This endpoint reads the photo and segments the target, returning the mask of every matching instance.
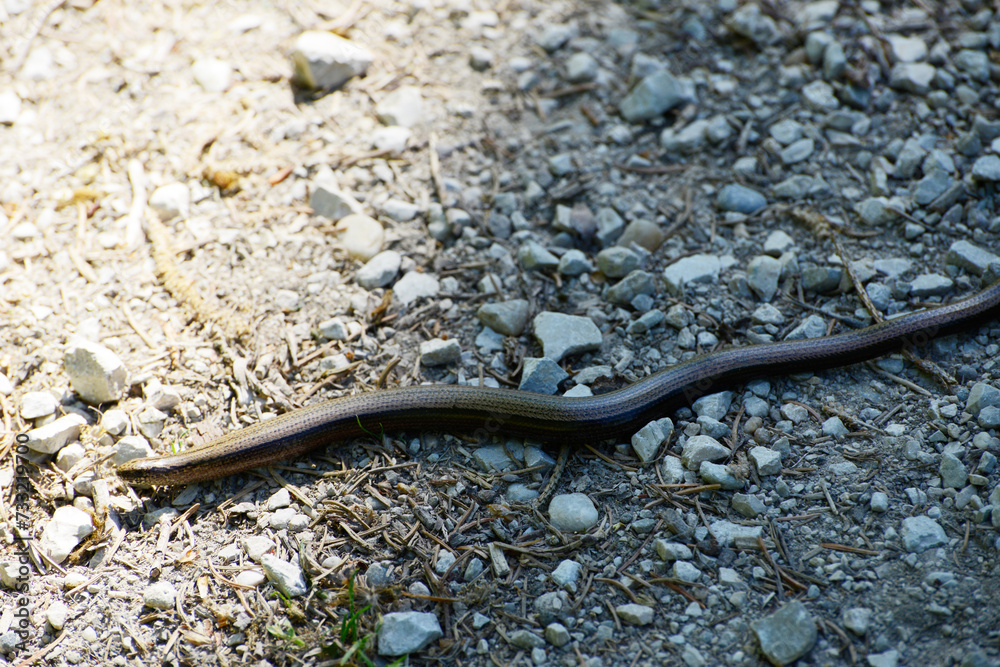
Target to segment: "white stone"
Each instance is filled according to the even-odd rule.
[[[72,506],[67,505],[57,508],[43,530],[38,542],[38,547],[57,563],[63,562],[82,540],[91,534],[94,529],[93,520],[90,514]]]
[[[292,54],[294,69],[294,79],[297,84],[309,89],[333,89],[338,88],[351,78],[364,74],[374,58],[371,52],[350,41],[326,31],[305,31],[297,38]]]

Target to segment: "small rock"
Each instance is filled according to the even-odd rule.
[[[979,158],[974,162],[971,172],[973,178],[982,181],[992,181],[990,182],[1000,181],[1000,158],[996,155],[987,155]]]
[[[639,268],[642,260],[638,254],[631,249],[620,246],[612,246],[601,251],[596,258],[598,269],[606,276],[610,278],[620,278]]]
[[[176,218],[187,218],[190,211],[191,196],[188,186],[183,183],[173,183],[156,188],[149,199],[149,205],[163,222]]]
[[[421,121],[423,113],[423,98],[419,86],[404,85],[391,92],[376,105],[375,112],[380,121],[389,126],[413,127]]]
[[[742,494],[738,493],[733,495],[731,505],[735,511],[747,518],[755,518],[766,512],[766,507],[762,501],[755,495],[751,494]]]
[[[621,305],[630,304],[639,294],[652,295],[655,290],[652,274],[641,270],[636,270],[631,272],[623,279],[608,289],[604,296],[609,302]]]
[[[665,561],[689,560],[694,557],[691,549],[685,545],[677,542],[673,542],[661,539],[654,540],[654,547],[659,557]]]
[[[622,115],[626,120],[633,123],[651,119],[659,116],[671,109],[680,105],[689,100],[688,92],[679,80],[674,77],[671,73],[664,69],[649,75],[640,81],[625,97],[622,101],[619,108]]]
[[[764,196],[755,190],[739,184],[729,184],[721,188],[717,196],[717,206],[724,211],[730,211],[747,214],[752,214],[767,206],[767,201]]]
[[[215,58],[203,58],[194,62],[192,66],[192,74],[195,81],[201,88],[208,92],[222,92],[229,88],[232,79],[233,69],[229,63]]]
[[[56,600],[47,607],[46,612],[46,619],[49,624],[54,630],[59,631],[64,627],[70,613],[70,609],[65,603],[60,600]]]
[[[56,509],[51,518],[45,526],[38,541],[38,547],[55,563],[62,563],[78,545],[84,539],[94,531],[93,518],[89,513],[72,506],[66,505]]]
[[[699,475],[706,484],[719,484],[723,490],[735,490],[744,488],[744,482],[738,479],[728,470],[727,466],[713,463],[704,460],[699,467]]]
[[[531,270],[549,270],[557,268],[559,262],[558,258],[535,241],[528,241],[519,248],[517,254],[519,263],[526,269]]]
[[[294,69],[293,79],[297,85],[311,89],[337,89],[351,78],[364,74],[375,58],[372,53],[350,41],[326,31],[305,31],[296,39],[292,54]]]
[[[443,340],[439,338],[421,342],[419,349],[421,365],[429,367],[445,365],[455,362],[461,357],[461,346],[458,340],[454,339]]]
[[[959,489],[964,487],[968,479],[968,472],[966,466],[956,457],[952,453],[943,452],[939,472],[943,487],[948,488]]]
[[[565,370],[550,358],[544,357],[540,358],[524,358],[521,381],[519,385],[519,390],[551,395],[556,393],[561,382],[569,377]]]
[[[722,263],[718,256],[712,255],[699,254],[683,258],[673,263],[664,269],[663,274],[667,290],[673,295],[679,294],[683,285],[689,282],[694,283],[708,283],[717,281],[722,268]]]
[[[351,195],[338,187],[334,181],[331,173],[325,172],[317,177],[313,182],[311,187],[309,205],[313,210],[314,214],[322,216],[336,222],[341,220],[353,214],[363,216],[363,206]]]
[[[32,420],[50,415],[55,413],[58,404],[55,398],[50,392],[42,391],[28,392],[24,394],[21,400],[20,413],[21,417],[26,420]]]
[[[482,324],[506,336],[519,336],[525,329],[529,313],[529,302],[521,298],[502,302],[482,304],[477,312],[477,316]]]
[[[391,250],[387,250],[379,253],[366,262],[364,266],[356,272],[356,280],[361,287],[370,290],[385,286],[391,283],[400,269],[402,258],[400,253]]]
[[[261,555],[260,562],[266,576],[284,596],[293,597],[304,595],[308,590],[304,575],[297,563],[285,561],[270,554],[266,553]]]
[[[645,219],[638,219],[628,224],[616,242],[618,246],[630,247],[633,243],[650,252],[656,251],[665,239],[664,233],[658,225]]]
[[[168,582],[164,581],[158,581],[147,586],[143,593],[143,604],[148,608],[167,611],[175,609],[177,592],[176,588]]]
[[[936,68],[932,65],[925,63],[901,63],[894,65],[890,73],[890,87],[919,95],[926,95],[930,90],[930,85],[936,75]]]
[[[688,583],[695,583],[701,578],[702,574],[700,570],[693,564],[684,560],[675,560],[671,568],[671,572],[675,578]]]
[[[632,436],[631,443],[639,458],[645,462],[652,460],[663,443],[669,438],[673,431],[673,422],[668,418],[663,418],[649,423]]]
[[[783,606],[776,612],[764,618],[751,622],[750,627],[760,643],[761,650],[767,659],[776,665],[786,665],[807,654],[817,640],[816,623],[802,602],[794,601]]]
[[[567,80],[573,83],[580,83],[592,81],[596,78],[599,72],[599,65],[596,59],[588,53],[584,52],[579,52],[570,57],[566,63],[566,76]]]
[[[853,607],[843,611],[842,616],[842,620],[844,627],[859,636],[864,636],[869,629],[873,613],[872,609],[863,607]]]
[[[767,255],[759,255],[750,261],[747,268],[747,283],[753,292],[757,294],[760,299],[767,302],[773,298],[777,291],[782,269],[782,265],[779,260]]]
[[[411,271],[403,276],[394,286],[393,291],[394,298],[400,303],[405,305],[419,298],[437,296],[440,286],[438,279],[432,275],[415,271]]]
[[[128,373],[121,359],[113,352],[105,346],[79,338],[73,338],[67,347],[64,360],[64,366],[73,388],[82,400],[93,405],[118,400],[128,385]]]
[[[443,636],[442,628],[435,614],[428,612],[407,611],[389,613],[384,616],[378,636],[378,655],[392,657],[406,655],[421,650]]]
[[[947,543],[947,536],[939,524],[929,517],[922,515],[903,519],[902,526],[900,533],[905,550],[912,553],[919,553]]]
[[[567,532],[582,532],[588,530],[597,524],[600,518],[596,508],[588,496],[581,493],[555,495],[548,508],[550,520],[557,529]]]
[[[350,214],[340,219],[334,227],[334,232],[338,235],[340,243],[351,257],[366,262],[374,257],[381,250],[385,237],[384,229],[378,221],[366,215],[360,214]]]
[[[600,348],[603,338],[600,331],[590,318],[551,312],[544,312],[536,315],[533,321],[534,334],[541,344],[545,357],[557,362],[567,355],[576,354]]]
[[[653,608],[645,605],[630,603],[626,604],[618,605],[615,610],[619,618],[625,623],[631,625],[643,626],[652,623],[654,612]]]
[[[703,461],[717,461],[725,458],[730,455],[730,450],[713,438],[703,435],[698,435],[688,438],[683,447],[681,461],[685,468],[692,470],[699,469]]]
[[[29,448],[34,451],[46,454],[54,454],[69,442],[79,439],[82,427],[87,424],[87,420],[77,414],[68,414],[40,427],[26,431],[24,444]]]

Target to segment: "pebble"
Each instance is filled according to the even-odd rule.
[[[663,274],[667,290],[673,295],[679,295],[684,284],[689,283],[709,283],[716,282],[722,269],[722,263],[718,255],[696,254],[676,261],[664,269]]]
[[[174,610],[176,606],[176,598],[178,591],[171,583],[164,581],[157,581],[146,587],[143,592],[143,602],[144,606],[151,608],[165,611]]]
[[[762,12],[759,6],[754,3],[741,6],[725,19],[725,25],[736,34],[751,40],[760,46],[772,45],[782,38],[774,19]]]
[[[608,246],[613,243],[621,234],[625,227],[624,221],[613,208],[605,207],[598,209],[595,220],[597,226],[596,235],[597,238],[603,246]]]
[[[668,71],[664,69],[643,78],[624,98],[620,104],[619,109],[624,119],[633,123],[656,118],[667,111],[690,101],[690,93],[682,83]]]
[[[982,181],[989,181],[991,182],[1000,181],[1000,158],[996,155],[988,155],[977,158],[973,164],[971,172],[973,178]]]
[[[550,576],[555,584],[573,594],[577,587],[576,585],[579,580],[582,569],[582,565],[576,561],[567,559],[560,562],[556,569],[551,572]]]
[[[422,119],[424,102],[420,87],[409,85],[404,85],[391,92],[376,104],[375,111],[376,115],[383,124],[388,126],[415,127]]]
[[[309,590],[302,571],[296,563],[283,560],[270,554],[266,553],[261,555],[260,562],[265,574],[278,590],[288,597],[294,597],[303,595]]]
[[[571,636],[567,628],[560,623],[555,622],[546,626],[544,633],[546,641],[557,647],[561,647],[567,644],[571,640]]]
[[[688,583],[695,583],[701,578],[702,574],[700,570],[693,564],[684,560],[675,560],[670,571],[675,578]]]
[[[590,318],[543,311],[534,317],[533,324],[534,335],[542,345],[544,356],[558,363],[566,356],[599,349],[603,340],[601,332]]]
[[[729,456],[730,450],[713,438],[705,435],[698,435],[690,437],[683,445],[681,461],[685,468],[692,470],[698,470],[704,461],[718,461]]]
[[[550,522],[560,531],[569,532],[585,532],[597,524],[600,518],[598,511],[589,497],[581,493],[555,495],[549,505],[548,510]]]
[[[411,271],[398,280],[393,288],[393,295],[395,300],[404,305],[408,304],[419,298],[428,298],[436,296],[440,289],[440,283],[435,276],[417,271]]]
[[[62,600],[56,600],[50,604],[46,610],[45,616],[48,623],[55,631],[60,631],[65,625],[70,613],[70,609]]]
[[[842,622],[845,628],[857,635],[862,637],[868,632],[873,614],[873,610],[865,607],[855,607],[846,609],[842,613]]]
[[[657,538],[654,542],[654,547],[661,560],[666,561],[689,560],[694,557],[692,550],[684,544]]]
[[[33,451],[48,454],[54,454],[69,442],[79,439],[82,428],[87,425],[86,419],[77,414],[68,414],[42,426],[30,430],[25,433],[24,444]]]
[[[576,276],[593,271],[593,267],[587,258],[586,254],[579,250],[575,249],[571,249],[565,253],[559,260],[557,268],[560,274],[568,276]]]
[[[118,400],[128,386],[128,373],[124,364],[118,356],[105,346],[76,337],[70,341],[65,353],[64,367],[74,390],[82,400],[93,405]]]
[[[407,222],[413,219],[419,214],[420,210],[419,206],[410,202],[393,198],[385,200],[381,206],[382,213],[387,217],[398,222]]]
[[[647,462],[655,458],[660,446],[666,442],[673,432],[674,428],[673,423],[670,418],[663,418],[649,423],[632,436],[631,441],[632,447],[642,462]]]
[[[363,215],[363,206],[349,193],[339,188],[334,181],[332,172],[322,172],[312,183],[309,204],[314,213],[334,221],[338,221],[353,214]]]
[[[896,667],[899,663],[899,652],[893,649],[878,653],[868,653],[867,660],[869,667]]]
[[[297,85],[310,89],[321,89],[332,90],[340,87],[351,78],[365,74],[375,57],[370,51],[352,42],[327,31],[305,31],[297,38],[292,53],[294,69],[293,79]]]
[[[382,151],[387,151],[392,154],[397,155],[404,151],[412,135],[412,131],[406,127],[392,125],[378,128],[372,132],[371,139],[372,146],[375,150]]]
[[[730,391],[724,391],[703,396],[694,402],[691,407],[693,412],[700,417],[708,417],[714,420],[719,421],[725,417],[729,410],[733,401],[734,393]]]
[[[910,295],[918,297],[943,296],[952,290],[954,283],[950,278],[937,274],[924,274],[917,277],[910,282]]]
[[[573,83],[580,83],[592,81],[596,79],[599,72],[599,65],[596,59],[588,53],[584,52],[574,54],[566,61],[566,76],[567,80]]]
[[[735,477],[726,465],[717,464],[707,461],[703,461],[699,467],[699,475],[706,484],[719,484],[723,490],[735,490],[742,489],[745,483]]]
[[[968,472],[966,467],[959,459],[949,452],[943,452],[939,472],[941,478],[942,486],[946,488],[960,489],[964,487],[968,480]]]
[[[529,302],[523,299],[515,299],[501,302],[484,304],[477,310],[477,316],[480,322],[491,329],[506,336],[519,336],[525,329],[530,311]]]
[[[816,622],[801,601],[794,601],[786,604],[773,614],[750,623],[751,630],[757,638],[762,652],[767,659],[776,665],[788,664],[807,654],[816,642],[817,636]]]
[[[755,466],[759,475],[763,476],[767,476],[780,474],[782,468],[781,463],[781,454],[774,450],[761,446],[757,446],[750,449],[749,456]]]
[[[629,625],[643,626],[652,623],[654,615],[654,611],[652,607],[644,605],[632,603],[618,605],[615,609],[617,616],[625,623]]]
[[[20,413],[21,417],[26,420],[32,420],[54,414],[58,406],[57,399],[49,392],[45,391],[27,392],[21,397]]]
[[[149,442],[145,437],[138,435],[132,435],[121,438],[116,445],[116,451],[111,461],[116,465],[121,465],[131,460],[153,456],[154,452]]]
[[[898,63],[909,63],[923,60],[927,57],[928,51],[926,44],[923,39],[916,37],[909,37],[898,34],[891,34],[886,36],[889,42],[892,56],[894,61]]]
[[[766,511],[766,507],[762,501],[755,495],[738,493],[733,495],[731,502],[732,508],[741,515],[751,519],[761,515]]]
[[[653,275],[645,271],[639,270],[634,270],[606,291],[605,297],[609,302],[621,305],[629,305],[638,295],[652,295],[655,291]]]
[[[613,246],[602,250],[596,256],[597,267],[603,274],[610,278],[620,278],[639,268],[642,262],[641,257],[631,249],[620,246]]]
[[[656,251],[665,239],[664,233],[658,225],[645,219],[637,219],[627,225],[617,241],[617,246],[630,247],[634,244],[650,252]]]
[[[767,200],[762,194],[748,187],[737,184],[729,184],[721,188],[717,196],[717,205],[721,210],[749,214],[755,213],[767,205]]]
[[[776,295],[783,266],[779,260],[767,255],[759,255],[750,261],[747,268],[747,282],[752,291],[763,301],[768,302]]]
[[[908,517],[903,519],[900,533],[905,551],[913,553],[920,553],[928,549],[947,544],[947,537],[941,526],[929,516],[920,516]]]
[[[445,365],[456,362],[461,356],[461,346],[458,340],[454,339],[443,340],[439,338],[435,338],[421,343],[419,347],[420,359],[421,365],[428,367]]]
[[[357,272],[355,278],[358,284],[365,289],[371,290],[388,285],[394,280],[401,266],[402,258],[400,253],[391,250],[387,250],[378,253],[366,262]]]
[[[207,92],[223,92],[232,84],[233,68],[229,63],[215,58],[202,58],[195,61],[192,66],[192,75],[196,83]]]
[[[0,92],[0,125],[11,125],[15,123],[20,115],[22,103],[20,98],[15,91],[8,90]]]
[[[821,80],[817,80],[805,85],[802,89],[802,93],[803,99],[808,106],[817,111],[832,111],[838,109],[840,105],[833,88],[827,83]]]
[[[37,545],[54,563],[62,563],[80,543],[94,531],[93,517],[88,513],[73,506],[66,505],[58,508],[54,511],[52,517],[43,528]]]
[[[519,263],[526,269],[531,270],[547,271],[557,268],[559,263],[558,258],[535,241],[529,241],[519,247],[517,255]]]
[[[364,214],[354,213],[341,218],[334,227],[334,231],[338,235],[340,243],[351,257],[366,262],[380,252],[385,239],[385,233],[381,224],[376,220]]]
[[[737,540],[755,540],[761,535],[763,530],[761,526],[745,526],[733,523],[726,520],[720,520],[711,524],[711,531],[716,537],[720,545],[725,546],[734,546]]]
[[[919,95],[926,95],[930,90],[930,85],[934,79],[937,69],[932,65],[925,63],[898,63],[891,68],[889,85],[893,88]]]
[[[149,205],[163,222],[176,218],[187,218],[190,212],[191,196],[188,186],[183,183],[174,183],[158,187],[149,197]]]
[[[381,656],[403,656],[423,649],[444,635],[439,621],[434,613],[428,612],[407,611],[389,613],[384,616],[378,634],[377,652]]]
[[[524,358],[522,374],[519,386],[519,390],[549,395],[554,395],[558,390],[559,384],[570,376],[561,366],[548,357],[534,358]]]
[[[809,158],[813,153],[815,149],[815,145],[813,139],[809,138],[803,138],[791,144],[782,150],[779,156],[783,164],[788,165],[796,164]]]

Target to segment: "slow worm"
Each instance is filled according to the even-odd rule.
[[[935,337],[970,330],[1000,315],[1000,280],[972,296],[941,307],[918,311],[861,329],[827,337],[727,348],[675,365],[622,388],[592,397],[567,398],[506,389],[444,385],[427,385],[384,390],[340,398],[312,405],[228,434],[206,444],[174,455],[132,460],[117,468],[118,475],[127,483],[137,486],[186,484],[214,479],[292,458],[332,442],[388,431],[472,432],[478,434],[506,433],[554,443],[591,443],[627,435],[699,397],[754,378],[820,370],[856,363],[905,347],[920,346]]]

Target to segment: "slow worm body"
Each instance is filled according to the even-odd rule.
[[[971,330],[1000,315],[1000,280],[972,296],[941,307],[914,312],[872,326],[832,336],[731,348],[704,355],[658,372],[625,387],[593,397],[570,398],[503,389],[445,385],[428,385],[393,389],[350,396],[312,405],[228,434],[209,443],[177,454],[131,461],[117,468],[118,475],[129,484],[140,486],[185,484],[210,480],[292,458],[332,442],[385,431],[474,432],[480,434],[507,433],[554,443],[591,443],[627,435],[699,397],[754,378],[820,370],[856,363],[905,347],[920,346],[935,337]]]

